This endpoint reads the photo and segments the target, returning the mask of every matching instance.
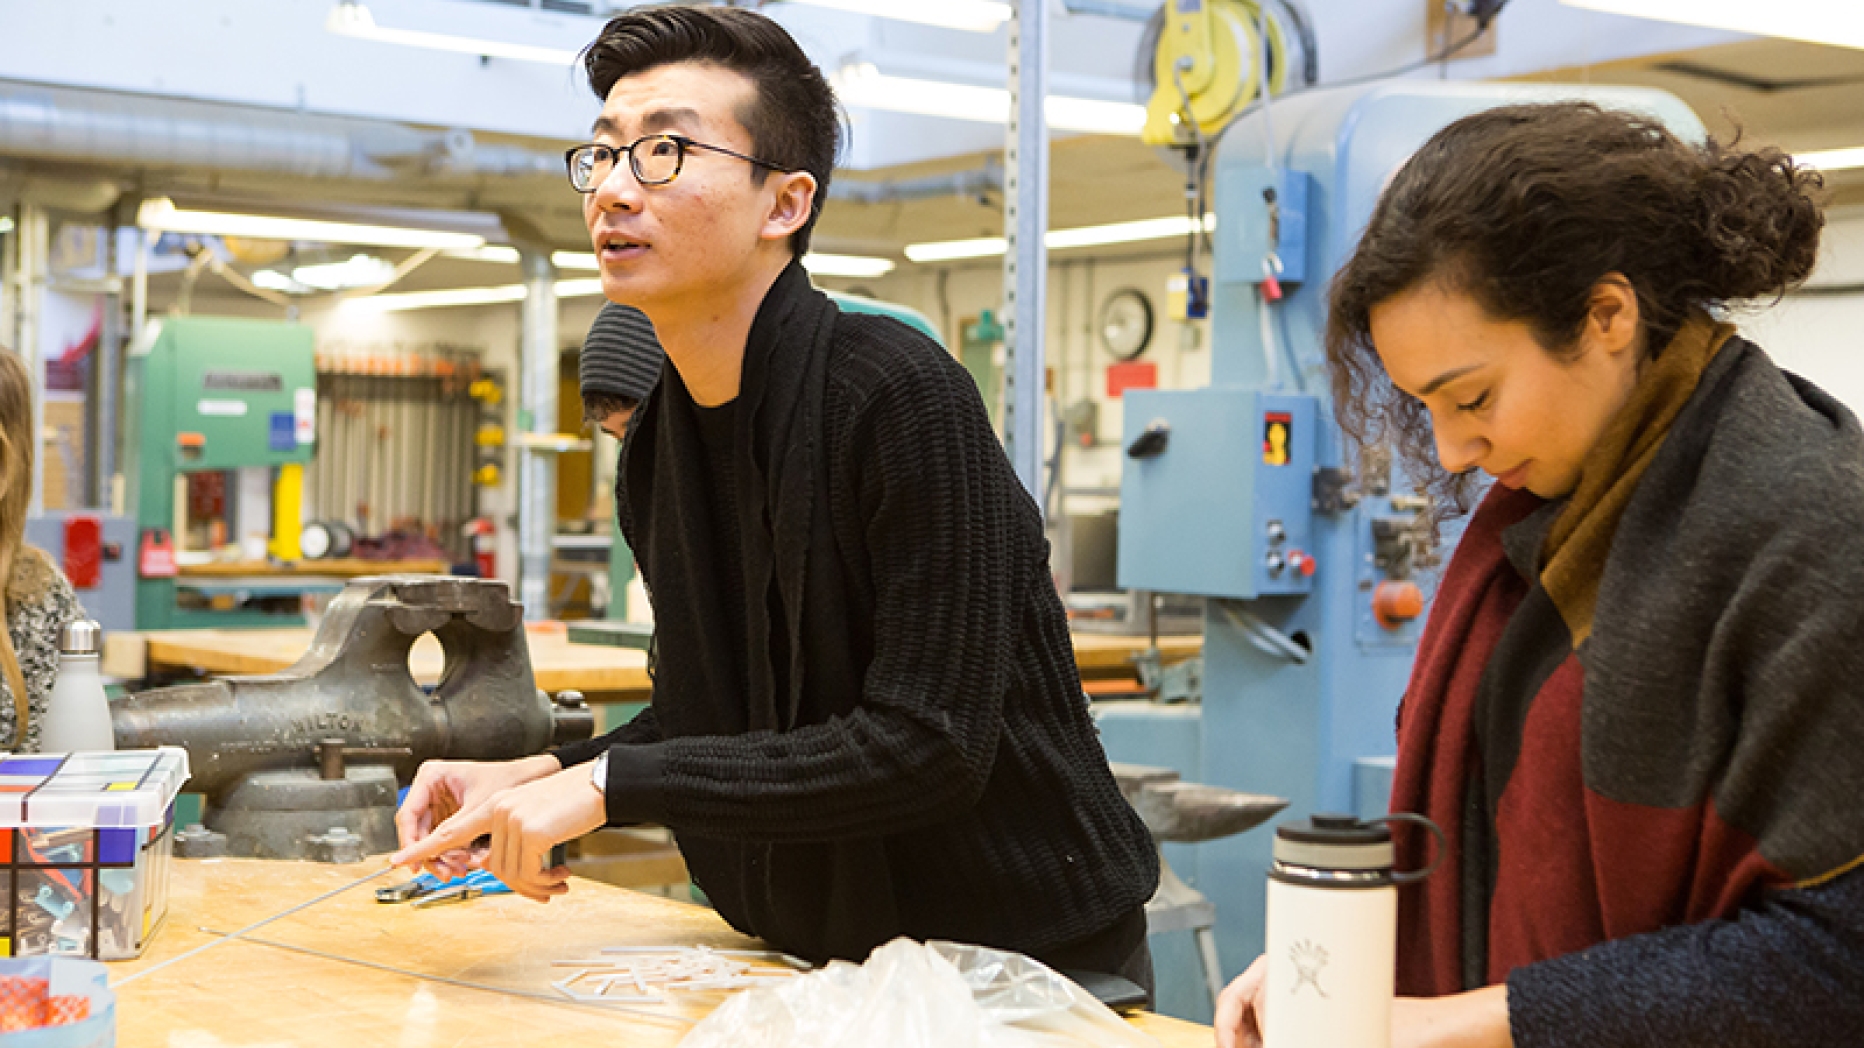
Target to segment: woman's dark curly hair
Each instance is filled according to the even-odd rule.
[[[1591,289],[1610,273],[1622,274],[1638,296],[1644,353],[1660,353],[1690,314],[1728,303],[1779,295],[1811,274],[1824,218],[1815,196],[1823,181],[1776,148],[1745,152],[1710,141],[1698,147],[1681,141],[1651,117],[1571,102],[1501,107],[1464,117],[1436,134],[1401,168],[1381,197],[1357,248],[1332,282],[1325,345],[1338,423],[1360,449],[1389,443],[1412,481],[1435,497],[1440,516],[1467,511],[1478,480],[1473,473],[1449,474],[1436,458],[1429,414],[1421,402],[1394,388],[1371,341],[1370,311],[1395,296],[1433,279],[1470,296],[1496,321],[1525,321],[1548,354],[1570,359],[1586,320]]]

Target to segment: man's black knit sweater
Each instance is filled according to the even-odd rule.
[[[858,957],[896,935],[977,942],[1039,955],[1104,932],[1149,899],[1159,874],[1147,830],[1118,794],[1083,699],[1037,509],[1013,474],[970,377],[940,346],[888,318],[835,313],[794,266],[774,286],[752,330],[737,417],[749,480],[736,501],[751,564],[775,531],[769,587],[714,575],[714,522],[696,519],[721,500],[691,471],[704,460],[690,396],[671,365],[624,451],[617,501],[657,609],[659,658],[653,706],[626,727],[557,752],[567,766],[609,750],[608,807],[611,822],[652,821],[673,827],[695,880],[732,925],[809,958]],[[721,650],[702,624],[745,620],[735,615],[693,616],[677,605],[721,598],[773,627],[747,657],[801,683],[760,711],[755,681],[747,698],[692,653]],[[768,414],[789,407],[760,393],[783,388],[782,368],[804,375],[811,314],[820,393],[773,451]],[[806,467],[815,469],[805,571],[784,541],[787,496]]]

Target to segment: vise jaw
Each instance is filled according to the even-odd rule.
[[[502,581],[440,576],[384,576],[354,580],[331,602],[309,649],[295,665],[276,674],[224,678],[140,692],[111,704],[116,744],[121,749],[176,745],[187,748],[193,775],[187,789],[206,794],[204,822],[228,837],[228,854],[269,858],[308,858],[331,853],[311,840],[339,827],[363,837],[365,854],[390,851],[396,843],[393,821],[397,786],[409,783],[420,763],[428,759],[508,760],[591,736],[594,717],[572,692],[557,704],[535,687],[520,607]],[[442,677],[431,695],[414,683],[407,659],[415,640],[433,632],[446,655]]]

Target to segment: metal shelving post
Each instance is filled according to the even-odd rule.
[[[553,435],[557,432],[559,364],[555,270],[549,251],[524,249],[521,258],[526,290],[521,313],[521,432],[543,436]],[[555,453],[543,446],[527,442],[520,438],[519,551],[520,555],[519,590],[527,621],[549,618],[549,576],[552,542],[556,527]]]
[[[1045,106],[1048,81],[1048,6],[1045,0],[1016,0],[1009,26],[1008,44],[1010,108],[1005,161],[1005,233],[1007,240],[1004,275],[1005,405],[1004,431],[1006,448],[1017,476],[1042,508],[1043,496],[1046,301],[1049,150]]]

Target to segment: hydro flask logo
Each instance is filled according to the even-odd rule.
[[[1290,959],[1296,971],[1296,981],[1291,991],[1291,996],[1298,994],[1303,985],[1311,985],[1316,993],[1325,1000],[1330,998],[1320,984],[1320,975],[1330,958],[1324,947],[1308,940],[1299,940],[1290,947]]]

